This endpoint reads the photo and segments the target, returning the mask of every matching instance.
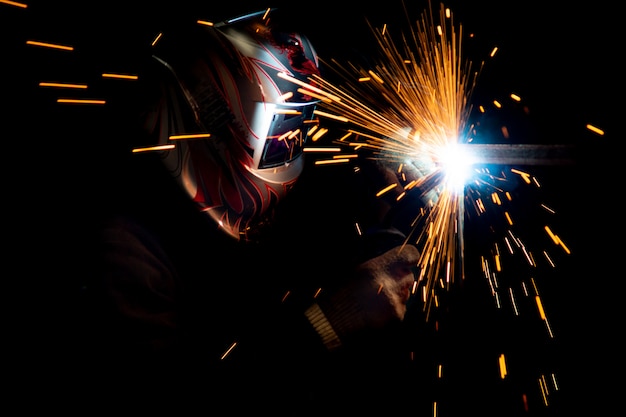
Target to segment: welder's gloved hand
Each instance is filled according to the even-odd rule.
[[[352,275],[345,285],[332,293],[320,296],[316,303],[306,311],[307,318],[315,328],[328,349],[332,350],[340,346],[348,339],[366,329],[380,329],[392,322],[402,322],[406,312],[406,304],[409,299],[415,280],[414,273],[419,257],[419,252],[415,246],[404,243],[404,236],[396,231],[377,232],[363,247],[367,258],[356,266]],[[386,241],[384,245],[376,244],[381,237]]]

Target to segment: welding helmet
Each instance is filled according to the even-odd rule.
[[[167,86],[159,109],[148,122],[158,135],[162,158],[167,168],[202,211],[206,212],[225,232],[237,239],[249,240],[257,228],[269,221],[270,214],[278,203],[294,185],[304,167],[303,148],[316,123],[313,111],[318,99],[309,94],[319,71],[317,54],[307,38],[300,34],[281,30],[269,22],[273,11],[264,11],[213,24],[198,21],[197,26],[181,35],[171,36],[164,32],[154,47],[153,58],[172,82]]]

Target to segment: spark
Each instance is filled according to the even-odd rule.
[[[12,1],[4,0],[0,0],[0,3],[25,9],[26,7],[27,9],[28,5],[24,3],[21,3]]]
[[[315,161],[315,164],[318,165],[334,164],[345,163],[349,162],[351,160],[348,158],[340,158],[342,159],[325,160],[321,160]]]
[[[225,359],[236,346],[237,344],[237,342],[233,342],[233,343],[224,353],[221,357],[220,359],[222,360]]]
[[[158,43],[161,38],[163,34],[161,33],[159,33],[154,39],[151,44],[152,48],[153,47]]]
[[[107,100],[93,99],[76,99],[64,98],[61,98],[57,99],[58,104],[59,103],[80,104],[105,104]]]
[[[425,286],[426,310],[432,305],[436,282],[443,276],[444,288],[454,283],[459,273],[463,276],[463,227],[465,208],[463,188],[467,178],[471,173],[471,163],[458,145],[468,142],[470,129],[468,121],[471,108],[468,104],[479,72],[472,72],[470,64],[463,59],[461,52],[462,26],[457,31],[450,10],[441,5],[440,14],[441,24],[436,26],[432,8],[425,13],[408,35],[402,34],[400,47],[394,39],[392,31],[386,26],[381,30],[375,28],[368,22],[382,53],[382,60],[372,68],[357,68],[354,75],[348,68],[334,61],[332,67],[348,84],[340,87],[320,76],[315,77],[315,92],[324,98],[315,114],[332,122],[346,124],[349,134],[336,143],[370,154],[391,167],[395,165],[399,177],[406,179],[405,190],[393,183],[378,192],[378,196],[395,192],[399,201],[411,190],[421,191],[430,209],[419,214],[413,223],[423,225],[422,231],[416,227],[410,240],[421,248],[419,281]],[[312,88],[305,82],[302,88]],[[357,79],[357,86],[350,82]]]
[[[341,152],[342,148],[338,147],[327,148],[317,147],[305,147],[307,148],[303,148],[303,152]]]
[[[71,46],[63,45],[50,43],[46,42],[30,40],[26,41],[27,45],[44,47],[49,48],[63,50],[72,51],[75,49]]]
[[[169,140],[177,140],[196,139],[203,139],[208,138],[212,135],[209,133],[198,133],[196,134],[189,134],[173,135],[169,136]]]
[[[83,89],[87,89],[88,87],[87,85],[83,84],[64,83],[54,82],[40,82],[38,85],[41,87],[51,87],[62,88]]]
[[[132,149],[132,153],[137,153],[155,151],[170,150],[175,148],[175,144],[168,144],[166,145],[160,145],[147,147],[135,148]]]
[[[589,130],[600,135],[604,135],[604,131],[601,129],[593,125],[587,123],[586,128]]]
[[[132,80],[136,80],[139,78],[138,75],[123,74],[107,73],[103,73],[102,76],[104,78],[124,79]]]
[[[268,16],[268,15],[271,10],[271,8],[267,8],[263,16],[264,21]]]
[[[502,380],[503,379],[506,377],[507,373],[507,368],[504,354],[501,354],[499,357],[500,376]]]
[[[343,82],[339,84],[320,75],[312,77],[312,85],[303,83],[302,89],[313,90],[320,101],[314,113],[343,134],[325,136],[334,145],[351,149],[368,159],[376,160],[395,174],[398,181],[384,184],[374,193],[377,198],[394,196],[400,205],[409,193],[416,193],[424,205],[417,208],[405,243],[415,244],[420,250],[416,278],[411,293],[421,304],[427,322],[441,306],[443,296],[456,283],[465,279],[466,251],[464,236],[467,222],[472,221],[478,228],[487,221],[489,230],[503,231],[502,241],[493,244],[488,255],[480,257],[480,267],[496,310],[505,310],[509,302],[511,317],[518,317],[524,310],[521,301],[533,303],[550,339],[555,337],[534,277],[514,282],[510,276],[520,276],[519,261],[526,268],[534,271],[540,266],[556,267],[552,255],[544,250],[539,258],[525,239],[524,209],[518,208],[519,193],[512,193],[512,189],[537,190],[541,188],[540,180],[519,166],[492,173],[490,165],[539,165],[549,160],[553,163],[570,163],[562,154],[564,147],[542,147],[538,145],[493,144],[485,145],[475,143],[477,127],[469,121],[473,110],[472,95],[484,62],[475,67],[462,54],[463,27],[455,25],[452,13],[441,4],[437,25],[432,7],[427,9],[408,34],[396,34],[393,27],[385,25],[380,30],[369,24],[381,54],[379,61],[360,67],[352,63],[343,64],[333,59],[327,65]],[[549,239],[568,255],[569,249],[547,224],[544,229]],[[502,353],[498,359],[501,379],[510,376],[505,357]],[[314,164],[349,163],[355,159],[334,159],[335,155]],[[556,211],[542,203],[542,214],[555,215]],[[523,101],[521,95],[510,93],[509,97],[515,104]],[[492,109],[503,109],[501,100],[492,100]],[[511,138],[508,128],[502,125],[501,134],[506,139]],[[484,106],[477,106],[479,114],[487,112]],[[499,48],[493,48],[489,57],[494,57]],[[524,393],[524,406],[528,407]]]
[[[543,401],[544,401],[544,405],[548,406],[548,389],[545,380],[543,376],[538,379],[538,381]]]

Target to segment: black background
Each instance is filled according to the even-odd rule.
[[[62,345],[63,314],[55,315],[56,310],[72,305],[65,277],[80,273],[80,258],[72,266],[64,264],[67,252],[80,245],[81,231],[105,204],[100,187],[105,186],[113,161],[107,160],[116,144],[101,132],[111,133],[100,110],[67,110],[54,105],[54,94],[36,87],[39,80],[72,79],[95,83],[94,95],[110,95],[114,87],[97,80],[102,71],[133,73],[140,69],[137,56],[145,52],[157,32],[198,19],[217,20],[276,6],[292,14],[294,26],[312,40],[322,60],[366,55],[376,48],[365,19],[377,26],[387,23],[390,29],[406,27],[407,21],[401,2],[346,5],[324,1],[307,3],[277,2],[270,4],[251,2],[200,4],[187,0],[149,6],[120,1],[71,3],[33,1],[26,9],[0,4],[0,29],[2,52],[2,137],[5,167],[4,188],[6,255],[4,278],[10,286],[5,295],[6,345],[13,348],[6,361],[20,364],[24,352],[37,357],[40,346],[30,346],[35,334],[44,334],[51,345]],[[467,32],[475,34],[466,47],[470,60],[486,60],[475,99],[481,103],[504,98],[513,91],[522,97],[530,112],[529,122],[515,107],[494,122],[515,126],[513,139],[521,143],[573,144],[573,165],[536,167],[546,198],[558,209],[560,234],[573,252],[543,278],[544,293],[557,340],[544,345],[543,328],[536,337],[538,345],[521,343],[518,347],[532,358],[553,360],[563,383],[556,405],[544,415],[569,415],[574,411],[607,411],[615,399],[613,373],[622,353],[617,347],[621,271],[612,241],[620,238],[618,171],[617,131],[613,125],[621,87],[617,73],[617,23],[612,21],[615,12],[602,0],[575,8],[546,2],[489,2],[483,0],[446,3]],[[448,352],[461,361],[467,372],[481,372],[480,357],[502,338],[513,344],[520,335],[494,334],[488,326],[507,329],[507,319],[472,309],[473,303],[461,296]],[[73,53],[44,50],[25,45],[27,38],[76,46]],[[414,21],[428,4],[422,1],[409,4],[409,20]],[[584,128],[587,122],[606,130],[602,137]],[[468,245],[479,238],[481,231],[469,229]],[[462,348],[469,341],[483,340],[474,350]],[[494,59],[487,58],[494,45],[500,50]],[[473,320],[488,324],[472,328]],[[30,370],[30,377],[37,378],[36,370]]]

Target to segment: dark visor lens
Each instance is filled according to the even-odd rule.
[[[306,142],[308,129],[312,125],[306,122],[312,120],[314,107],[316,106],[311,105],[300,107],[295,113],[275,113],[267,136],[263,153],[261,160],[259,164],[259,168],[269,168],[281,165],[292,160],[301,154],[303,146]]]

